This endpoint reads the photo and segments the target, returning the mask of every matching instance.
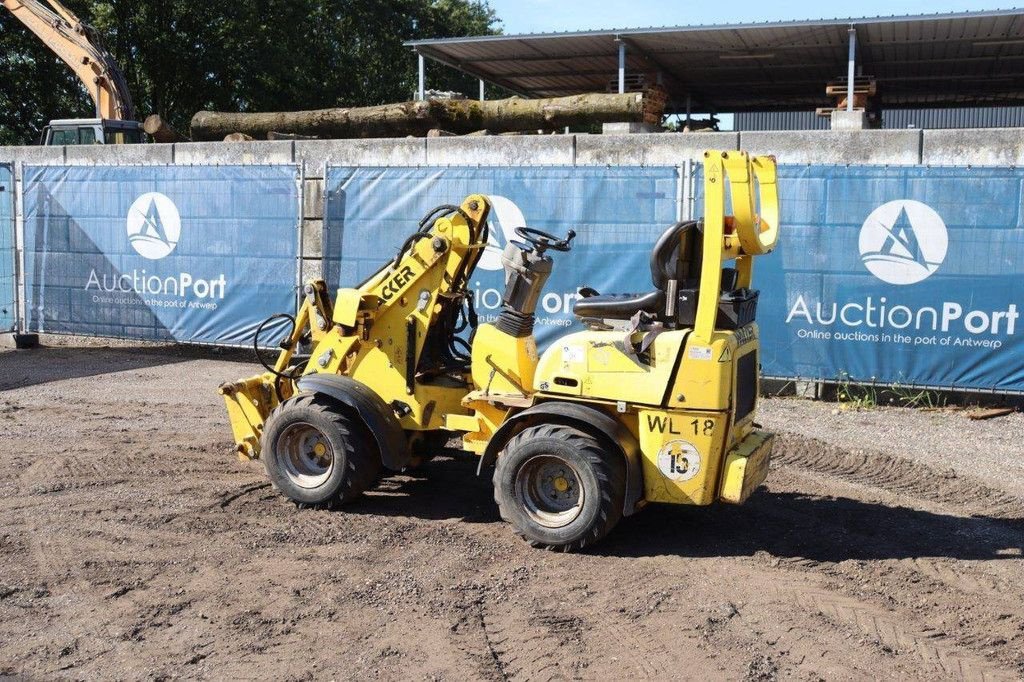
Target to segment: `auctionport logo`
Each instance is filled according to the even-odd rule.
[[[912,200],[896,200],[881,205],[870,214],[862,226],[859,237],[859,249],[862,263],[875,277],[890,284],[907,285],[920,282],[936,272],[946,257],[948,246],[948,233],[942,218],[930,207],[923,203]]]
[[[181,231],[181,220],[179,212],[170,198],[158,192],[149,192],[138,197],[130,207],[127,218],[127,231],[129,242],[138,254],[149,260],[159,260],[171,254],[177,245]]]
[[[519,238],[514,231],[516,227],[522,227],[527,225],[525,218],[521,210],[516,204],[506,197],[491,195],[489,199],[491,204],[488,244],[483,253],[478,264],[481,269],[492,271],[499,271],[503,269],[501,258],[505,246],[510,240]]]

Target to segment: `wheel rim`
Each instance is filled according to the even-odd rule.
[[[564,527],[574,521],[581,514],[585,495],[578,473],[568,461],[552,455],[539,455],[528,460],[521,466],[516,475],[515,486],[516,494],[526,514],[535,522],[545,527],[552,528]]]
[[[290,425],[282,431],[277,440],[276,449],[277,460],[282,470],[292,483],[303,488],[315,488],[324,484],[329,478],[334,469],[335,459],[333,448],[328,440],[320,430],[308,423],[299,422]]]

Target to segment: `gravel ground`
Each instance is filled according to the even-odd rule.
[[[298,510],[270,490],[260,464],[237,462],[216,385],[257,371],[246,355],[164,346],[46,341],[61,345],[25,351],[0,350],[0,675],[38,679],[487,679],[951,679],[1018,680],[1024,678],[1024,523],[1019,452],[1008,440],[1021,432],[1020,415],[977,423],[956,412],[924,413],[901,409],[838,412],[835,405],[777,398],[761,402],[761,422],[780,433],[769,481],[743,507],[651,507],[623,522],[603,543],[583,555],[564,555],[531,550],[513,536],[495,511],[489,480],[475,477],[473,460],[440,456],[415,475],[391,475],[374,491],[341,512]]]

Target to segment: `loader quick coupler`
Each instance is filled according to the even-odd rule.
[[[767,476],[773,437],[755,425],[760,344],[756,321],[759,293],[753,286],[753,259],[774,249],[778,237],[779,215],[775,158],[712,151],[705,153],[703,217],[670,225],[653,244],[649,261],[651,285],[645,292],[603,294],[583,282],[572,310],[583,329],[561,336],[540,353],[535,340],[536,309],[557,259],[570,257],[575,231],[561,236],[520,225],[500,255],[506,278],[496,316],[480,324],[469,282],[488,242],[490,202],[484,195],[470,195],[459,205],[442,205],[426,214],[381,269],[356,287],[343,287],[330,297],[323,280],[310,281],[297,314],[278,314],[259,327],[254,345],[264,373],[221,387],[240,457],[259,458],[280,493],[304,507],[340,507],[372,489],[386,472],[424,463],[454,436],[466,456],[479,458],[479,471],[491,473],[500,514],[530,545],[557,550],[577,550],[601,540],[619,521],[651,502],[698,504],[743,503]],[[273,365],[260,356],[260,334],[272,327],[286,337]]]

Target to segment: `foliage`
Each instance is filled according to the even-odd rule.
[[[855,410],[868,409],[882,405],[927,409],[935,409],[945,407],[947,402],[946,397],[937,391],[916,388],[897,382],[890,384],[878,386],[874,384],[861,384],[851,379],[848,373],[840,371],[837,383],[837,399],[842,408]]]
[[[402,41],[429,38],[496,33],[499,22],[486,2],[463,0],[244,0],[228,3],[181,0],[63,0],[72,11],[99,30],[127,78],[139,119],[156,112],[184,133],[193,114],[201,108],[228,111],[288,110],[366,105],[411,99],[416,87],[416,59]],[[0,144],[33,143],[48,119],[92,115],[91,99],[66,66],[7,11],[0,13]],[[427,88],[476,93],[476,80],[451,69],[430,63]]]
[[[921,389],[903,385],[897,382],[885,388],[885,396],[889,404],[905,407],[927,409],[936,409],[946,407],[947,403],[947,397],[941,393],[933,390]]]
[[[876,389],[873,385],[862,385],[851,382],[849,375],[844,372],[840,372],[837,388],[837,399],[843,409],[852,409],[857,410],[874,408],[878,405],[878,395]]]

